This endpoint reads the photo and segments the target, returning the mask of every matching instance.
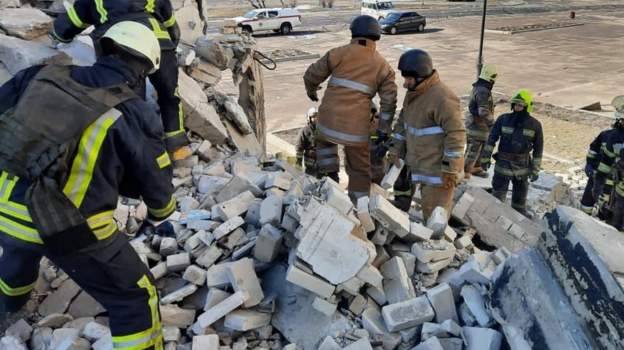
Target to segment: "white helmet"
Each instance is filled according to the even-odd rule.
[[[315,107],[310,107],[306,113],[306,117],[309,118],[316,116],[318,113],[318,109]]]
[[[147,59],[151,63],[152,68],[149,72],[149,75],[159,69],[161,52],[158,40],[153,32],[149,28],[142,24],[131,21],[122,21],[111,26],[105,33],[100,40],[107,38],[111,40],[117,45],[131,54]]]
[[[615,109],[615,117],[618,118],[624,118],[624,95],[619,95],[621,96],[616,96],[612,101],[612,105]]]
[[[498,75],[496,66],[492,64],[486,64],[482,67],[479,78],[493,83],[496,81]]]

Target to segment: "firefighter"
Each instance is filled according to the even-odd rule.
[[[464,148],[466,143],[464,122],[460,109],[460,100],[440,79],[438,72],[434,69],[431,57],[424,50],[414,49],[404,53],[400,58],[398,67],[405,80],[404,86],[407,90],[402,110],[393,132],[393,143],[389,153],[389,160],[397,165],[399,158],[404,158],[409,168],[413,186],[420,185],[424,218],[428,219],[434,209],[439,206],[444,207],[450,214],[452,206],[453,193],[464,167]]]
[[[309,98],[313,101],[318,101],[319,85],[329,78],[328,85],[319,109],[317,152],[317,156],[335,160],[335,167],[339,165],[338,149],[337,145],[344,145],[346,171],[349,177],[348,190],[352,201],[369,194],[371,179],[369,144],[370,102],[377,93],[380,97],[380,121],[377,133],[379,142],[385,141],[390,130],[396,107],[397,90],[394,71],[388,63],[376,50],[376,41],[380,40],[381,30],[377,20],[369,16],[357,16],[351,24],[352,39],[350,44],[333,49],[308,68],[304,76],[305,87]]]
[[[543,135],[541,123],[529,114],[533,111],[533,99],[531,93],[525,89],[520,89],[511,100],[511,113],[501,115],[496,121],[481,155],[481,163],[484,170],[489,168],[494,147],[498,143],[498,152],[493,156],[496,161],[492,183],[493,195],[504,203],[506,198],[510,181],[513,186],[511,206],[517,211],[528,217],[529,215],[526,209],[526,202],[529,186],[529,179],[532,183],[538,179],[541,165],[543,150]]]
[[[324,176],[327,176],[333,179],[334,181],[339,182],[338,171],[340,170],[334,165],[336,164],[333,159],[329,159],[322,157],[317,157],[316,150],[316,127],[318,114],[318,110],[315,108],[310,108],[306,114],[308,118],[308,123],[299,133],[297,144],[297,165],[301,166],[305,163],[305,173],[320,179]]]
[[[588,179],[583,195],[580,201],[582,210],[589,215],[592,215],[596,203],[596,199],[593,194],[594,181],[594,177],[600,163],[600,154],[602,147],[606,146],[606,143],[608,139],[613,132],[617,124],[616,122],[613,127],[613,128],[602,131],[591,143],[586,157],[585,174],[587,175]]]
[[[468,112],[466,116],[467,144],[465,159],[465,177],[469,178],[473,175],[484,177],[489,175],[481,168],[479,161],[479,157],[484,145],[487,141],[489,135],[489,131],[494,123],[494,101],[492,95],[492,90],[498,74],[495,65],[483,65],[479,78],[473,85]]]
[[[192,151],[188,144],[183,122],[184,117],[181,103],[178,93],[178,66],[175,50],[180,38],[180,30],[175,18],[170,0],[131,0],[127,1],[109,0],[77,0],[68,7],[66,13],[60,15],[54,22],[49,35],[53,42],[67,43],[72,41],[75,37],[92,24],[95,28],[90,35],[93,40],[97,57],[101,52],[98,44],[98,38],[111,26],[116,22],[129,20],[141,23],[151,28],[159,41],[161,50],[161,56],[160,69],[148,76],[157,93],[160,112],[165,132],[165,143],[174,161],[184,159],[191,155]]]
[[[0,87],[0,114],[3,118],[0,134],[0,270],[0,312],[15,312],[25,304],[38,276],[39,262],[44,255],[65,272],[83,289],[108,310],[114,349],[164,349],[157,293],[152,276],[123,234],[119,233],[113,215],[120,195],[143,199],[148,208],[148,218],[154,222],[165,220],[177,208],[173,194],[171,161],[163,143],[163,131],[158,115],[130,88],[159,67],[160,53],[158,42],[152,31],[137,22],[123,21],[112,26],[101,38],[102,54],[93,66],[85,67],[48,65],[28,68]]]
[[[385,159],[387,148],[379,138],[377,132],[379,128],[379,114],[378,109],[374,102],[371,102],[371,115],[369,128],[370,134],[369,150],[371,169],[371,178],[373,183],[380,185],[385,175],[386,167]]]
[[[600,218],[612,224],[619,219],[615,217],[624,215],[621,211],[617,212],[616,208],[613,205],[617,196],[621,197],[624,193],[624,184],[614,175],[619,175],[617,164],[621,161],[620,156],[621,150],[624,149],[624,96],[619,96],[613,99],[612,105],[617,109],[615,115],[616,119],[613,130],[602,147],[600,154],[600,163],[594,177],[594,187],[593,191],[594,197],[598,200],[599,214]]]

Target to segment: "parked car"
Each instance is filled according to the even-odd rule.
[[[415,31],[420,32],[424,31],[426,24],[426,18],[416,12],[410,11],[405,12],[393,12],[379,22],[384,33],[396,34],[400,32],[404,32]]]
[[[289,34],[293,29],[301,24],[301,15],[296,9],[288,8],[275,8],[271,9],[257,9],[250,11],[242,17],[237,17],[232,19],[244,32],[253,33],[263,31],[270,31],[279,32],[284,35]]]
[[[361,5],[361,15],[368,15],[375,18],[379,20],[384,19],[390,13],[394,10],[394,6],[392,2],[387,0],[362,0]]]

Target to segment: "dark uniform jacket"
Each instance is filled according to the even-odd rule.
[[[624,196],[624,182],[613,178],[616,169],[617,163],[620,159],[622,150],[624,150],[624,129],[613,129],[602,146],[600,154],[600,162],[596,176],[596,183],[605,183],[603,193],[610,195],[613,189],[613,185],[616,184],[616,190],[620,195]],[[613,183],[615,179],[617,183]]]
[[[305,169],[308,174],[316,174],[317,168],[316,143],[315,127],[312,124],[308,123],[304,128],[300,130],[297,141],[296,149],[297,153],[297,158],[302,159],[305,166]]]
[[[73,159],[68,162],[68,174],[60,184],[64,193],[79,210],[98,240],[107,241],[118,231],[113,216],[120,194],[128,197],[141,198],[147,203],[149,219],[160,220],[167,218],[177,207],[173,197],[172,174],[171,162],[164,147],[162,124],[159,117],[144,101],[137,97],[122,103],[115,107],[122,115],[116,116],[106,113],[90,125],[83,133]],[[26,206],[26,191],[30,185],[29,180],[17,178],[0,169],[0,230],[20,240],[37,244],[43,244]],[[72,67],[71,78],[80,83],[92,87],[108,87],[138,80],[122,61],[109,57],[101,57],[93,67]],[[0,115],[17,104],[29,83],[43,66],[35,66],[19,72],[14,78],[0,87]]]
[[[91,25],[95,25],[95,29],[91,35],[95,42],[115,23],[126,20],[136,21],[145,25],[152,30],[158,39],[162,50],[174,50],[179,39],[179,29],[177,28],[172,6],[170,0],[77,0],[65,13],[60,15],[55,21],[53,25],[52,35],[61,42],[69,42],[77,35]]]
[[[489,130],[494,123],[494,103],[491,91],[493,86],[493,84],[480,78],[478,81],[474,83],[469,104],[469,112],[466,118],[466,125],[468,136],[475,139],[486,141],[487,139]]]
[[[515,178],[522,177],[527,177],[532,174],[537,175],[541,168],[544,142],[543,141],[543,132],[541,123],[524,110],[523,112],[514,112],[502,115],[498,118],[493,127],[486,145],[484,148],[481,159],[482,164],[489,164],[492,153],[497,142],[499,142],[498,149],[498,153],[493,156],[496,160],[495,172],[501,175]]]
[[[601,157],[601,151],[604,146],[606,146],[606,143],[610,135],[613,131],[613,129],[609,129],[603,131],[594,139],[590,145],[586,158],[586,162],[593,170],[597,170],[600,163]]]

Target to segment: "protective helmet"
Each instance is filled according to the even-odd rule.
[[[525,89],[519,89],[510,100],[511,104],[521,104],[525,106],[526,106],[526,111],[530,113],[531,112],[533,111],[533,98],[532,94],[529,90]]]
[[[312,123],[312,119],[316,117],[317,117],[318,113],[318,109],[315,107],[311,107],[306,113],[306,117],[307,117],[309,122]]]
[[[110,40],[119,48],[131,55],[147,61],[151,64],[150,74],[158,70],[160,63],[160,56],[161,52],[159,43],[154,33],[146,26],[136,22],[130,21],[122,21],[111,26],[105,33],[100,40],[104,42]]]
[[[612,101],[612,105],[615,109],[615,117],[618,118],[624,118],[624,95],[620,95],[615,97]]]
[[[490,82],[493,83],[496,81],[497,77],[497,67],[494,65],[490,64],[486,64],[482,67],[479,78]]]
[[[426,78],[433,74],[433,65],[432,60],[429,54],[423,50],[417,49],[412,49],[402,54],[400,58],[398,68],[404,77]]]
[[[355,18],[352,22],[350,28],[353,38],[358,37],[362,37],[371,39],[376,41],[380,39],[381,35],[381,28],[377,20],[370,16],[362,15]]]

